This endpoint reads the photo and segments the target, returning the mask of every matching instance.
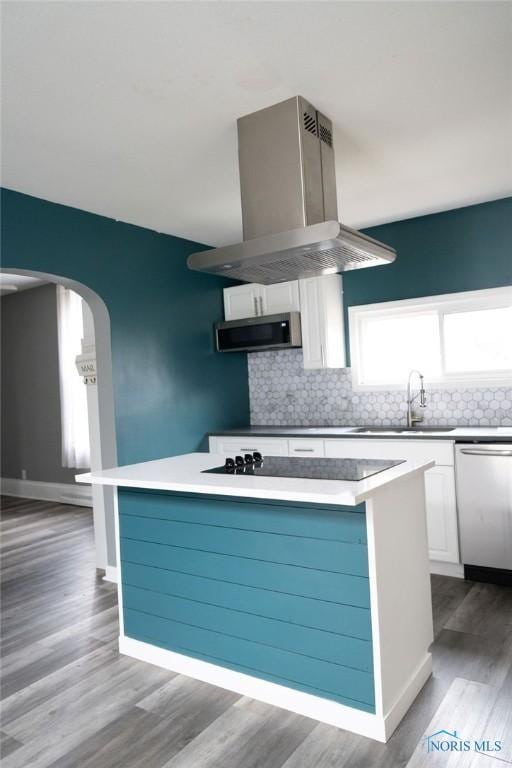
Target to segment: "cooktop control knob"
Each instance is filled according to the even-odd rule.
[[[235,463],[237,467],[241,467],[244,466],[245,462],[243,457],[239,455],[238,454],[235,458]]]
[[[252,454],[248,453],[247,452],[244,456],[245,464],[252,464],[253,462],[253,458]]]
[[[254,462],[262,462],[263,458],[261,453],[256,451],[254,451],[253,454],[253,458]]]
[[[235,462],[233,458],[227,457],[225,463],[225,467],[227,470],[231,470],[234,469],[235,465]]]

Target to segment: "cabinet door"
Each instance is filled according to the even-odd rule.
[[[325,357],[323,331],[323,326],[321,316],[321,299],[318,278],[307,278],[299,281],[301,316],[303,355],[304,369],[319,369],[325,367]]]
[[[458,528],[455,491],[453,441],[443,441],[416,440],[407,438],[397,439],[366,439],[356,438],[325,440],[325,456],[336,458],[395,459],[404,459],[414,462],[436,460],[436,466],[425,473],[425,489],[426,509],[429,549],[429,559],[459,564]]]
[[[321,368],[340,368],[345,366],[345,348],[342,291],[341,275],[335,274],[318,277],[299,280],[304,367],[308,369]]]
[[[226,321],[250,317],[254,317],[260,314],[260,299],[262,295],[263,286],[256,284],[245,284],[224,289],[224,312]]]
[[[429,556],[431,560],[443,561],[453,563],[459,563],[459,555],[457,521],[454,468],[445,466],[436,466],[425,473],[426,510],[429,548]]]
[[[299,291],[298,281],[290,281],[286,282],[263,286],[262,297],[260,304],[262,310],[262,314],[271,315],[300,310]]]
[[[323,326],[324,350],[324,364],[326,368],[342,368],[346,366],[343,300],[343,290],[342,277],[339,273],[318,278],[320,282],[321,301],[321,314]]]

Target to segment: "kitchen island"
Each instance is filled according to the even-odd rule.
[[[116,539],[119,570],[120,652],[139,659],[381,741],[387,741],[431,673],[430,644],[433,638],[423,476],[434,462],[404,462],[358,481],[205,473],[225,461],[225,455],[197,453],[80,475],[77,480],[117,487]]]

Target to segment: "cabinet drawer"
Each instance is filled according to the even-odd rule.
[[[437,465],[454,466],[454,450],[452,441],[440,441],[405,439],[367,439],[351,438],[349,439],[331,439],[325,440],[325,456],[336,458],[401,459],[416,461],[425,461],[434,460]]]
[[[324,448],[324,441],[320,439],[313,439],[308,438],[304,439],[289,439],[289,454],[290,456],[294,455],[307,457],[310,456],[315,456],[322,457],[325,455]]]
[[[231,456],[237,454],[252,453],[258,450],[262,455],[273,456],[288,456],[288,440],[279,438],[261,438],[254,436],[226,437],[217,436],[215,437],[210,437],[210,452],[215,452]]]

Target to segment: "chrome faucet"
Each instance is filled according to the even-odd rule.
[[[424,415],[418,415],[413,408],[413,404],[419,395],[420,400],[419,404],[421,408],[426,408],[426,393],[424,387],[424,377],[418,370],[414,369],[409,374],[407,389],[407,426],[412,428],[416,423],[420,423],[424,420]],[[420,382],[420,389],[413,397],[411,394],[411,381],[414,374],[418,375]]]

